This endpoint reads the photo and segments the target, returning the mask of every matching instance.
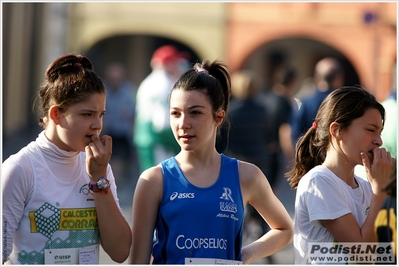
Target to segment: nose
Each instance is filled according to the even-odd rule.
[[[189,117],[183,114],[182,114],[179,119],[179,128],[184,129],[185,129],[189,128],[191,124],[190,125]]]
[[[379,146],[378,147],[382,146],[383,142],[382,138],[380,134],[379,133],[376,137],[374,143],[375,141],[375,145]]]
[[[93,116],[93,118],[94,118],[92,123],[91,128],[96,130],[100,130],[102,129],[103,121],[103,117],[101,116]]]

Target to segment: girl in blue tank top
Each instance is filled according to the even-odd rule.
[[[230,96],[230,76],[226,66],[219,61],[210,62],[206,60],[196,64],[179,78],[173,87],[169,99],[171,128],[181,150],[176,156],[166,160],[142,172],[136,187],[133,203],[133,222],[132,226],[133,240],[130,259],[131,264],[246,264],[275,253],[282,249],[292,240],[293,230],[293,223],[285,208],[273,193],[266,177],[254,164],[234,159],[218,153],[215,147],[217,133],[225,118]],[[254,242],[242,248],[242,236],[244,212],[246,204],[251,204],[262,216],[272,229]]]

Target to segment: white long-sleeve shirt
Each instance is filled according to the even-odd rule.
[[[86,156],[84,152],[68,152],[60,149],[52,143],[45,136],[41,131],[37,139],[3,162],[2,169],[3,225],[3,262],[18,264],[44,264],[44,250],[59,248],[81,248],[99,244],[99,234],[94,199],[88,188],[90,179],[87,173],[85,160]],[[115,180],[111,169],[108,165],[107,178],[111,183],[111,190],[119,209],[122,213],[117,196]]]

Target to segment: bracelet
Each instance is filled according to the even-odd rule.
[[[98,189],[92,188],[94,189],[89,189],[93,192],[96,193],[101,192],[103,194],[107,194],[109,190],[109,188],[105,189],[100,189],[96,188]]]

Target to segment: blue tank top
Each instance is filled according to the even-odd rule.
[[[161,162],[164,181],[163,194],[157,217],[153,248],[154,264],[184,264],[186,258],[210,258],[228,260],[241,260],[242,232],[243,228],[244,208],[239,179],[237,160],[226,156],[222,154],[222,161],[220,174],[217,180],[212,186],[205,188],[200,188],[192,184],[185,178],[174,157]]]

